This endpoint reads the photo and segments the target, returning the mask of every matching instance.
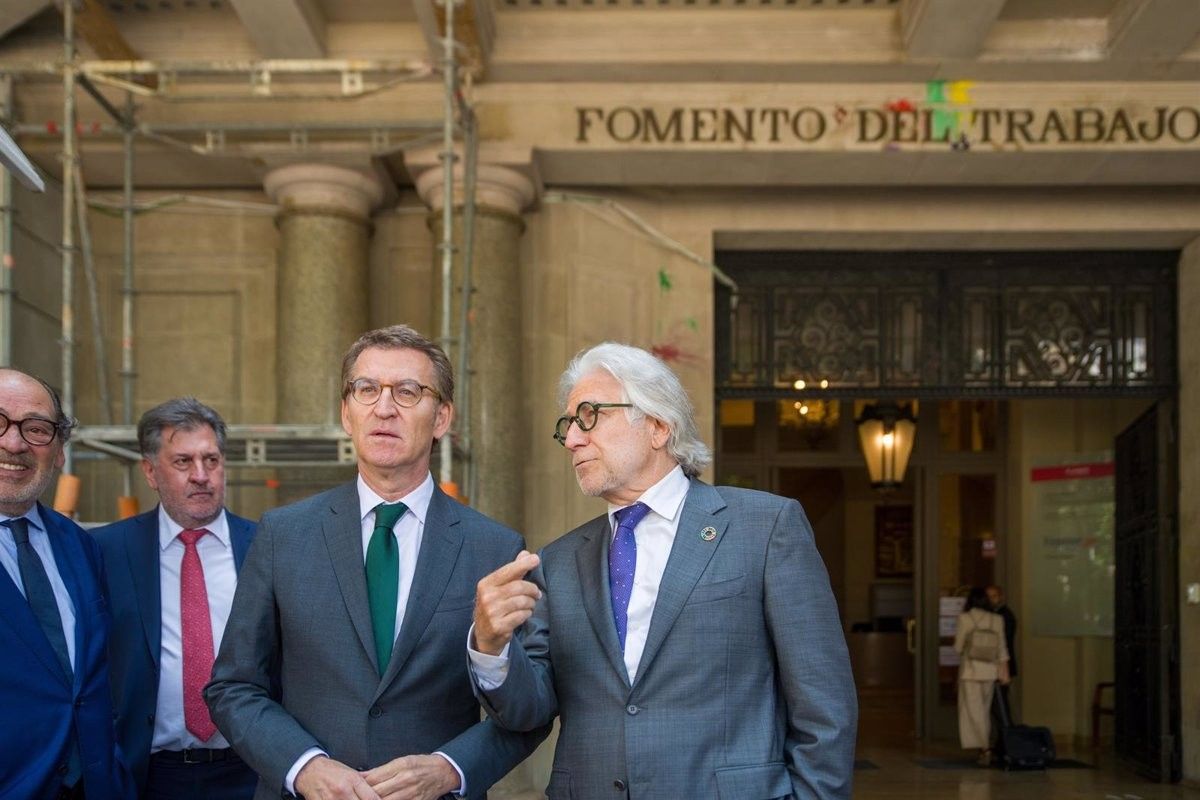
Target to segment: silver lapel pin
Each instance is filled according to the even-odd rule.
[[[700,537],[703,541],[710,542],[714,540],[717,536],[717,532],[715,528],[711,526],[704,528],[700,533]]]

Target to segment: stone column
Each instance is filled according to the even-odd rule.
[[[521,287],[519,269],[519,239],[525,227],[520,214],[536,197],[534,181],[521,171],[503,166],[480,164],[477,169],[473,259],[470,277],[472,296],[469,330],[469,426],[472,469],[476,477],[472,487],[465,487],[472,506],[519,531],[523,528],[524,470],[519,456],[526,446],[522,362]],[[416,188],[421,198],[430,208],[429,225],[435,242],[441,242],[444,181],[441,169],[427,167],[416,174]],[[462,175],[455,181],[455,246],[451,322],[452,337],[459,336],[462,289]],[[434,336],[441,333],[442,268],[440,250],[435,246],[433,264]],[[456,369],[460,363],[457,345],[448,349]]]
[[[264,180],[265,190],[280,207],[277,223],[280,234],[277,288],[277,422],[295,424],[339,424],[340,360],[346,348],[367,328],[368,245],[371,211],[383,197],[383,188],[375,176],[346,167],[322,164],[293,164],[273,169]]]

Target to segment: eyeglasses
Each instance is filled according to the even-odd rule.
[[[442,399],[440,393],[430,387],[413,380],[404,380],[394,383],[383,383],[367,378],[359,378],[349,383],[349,395],[357,402],[363,405],[371,406],[378,402],[383,393],[384,388],[390,388],[392,398],[397,405],[406,408],[411,408],[420,403],[424,392],[428,392],[439,401]]]
[[[554,437],[564,447],[571,423],[576,423],[581,431],[586,432],[594,428],[598,421],[600,410],[608,408],[623,408],[634,407],[629,403],[600,403],[588,401],[579,402],[574,416],[561,416],[556,423]]]
[[[58,433],[58,426],[52,421],[36,417],[27,418],[19,421],[9,419],[6,415],[0,414],[0,437],[6,434],[10,426],[16,426],[20,436],[26,443],[35,446],[44,446],[50,444]]]

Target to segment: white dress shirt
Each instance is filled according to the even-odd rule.
[[[185,547],[178,537],[184,527],[171,518],[160,504],[158,510],[161,623],[159,686],[151,751],[207,748],[222,749],[230,747],[228,742],[218,730],[206,741],[201,741],[186,729],[183,701],[183,666],[181,612],[181,568]],[[202,527],[210,533],[197,539],[196,546],[203,572],[208,601],[214,654],[219,651],[237,583],[237,572],[226,514],[223,509],[213,521]]]
[[[360,504],[362,546],[364,569],[369,545],[375,526],[375,508],[380,504],[404,503],[408,510],[393,526],[393,534],[396,538],[399,556],[397,604],[393,640],[399,635],[414,577],[416,563],[423,537],[423,532],[434,487],[432,475],[427,473],[426,480],[410,493],[396,501],[388,502],[374,492],[359,475],[357,485]],[[311,748],[302,755],[287,773],[284,786],[290,793],[295,794],[294,782],[302,768],[314,757],[329,754],[317,748]],[[466,794],[466,776],[452,758],[441,752],[436,752],[447,760],[459,775],[460,787],[458,794]]]
[[[659,589],[678,528],[682,509],[690,484],[681,467],[677,466],[638,499],[651,509],[635,530],[637,553],[634,580],[628,609],[624,660],[631,685],[635,680],[651,623]],[[498,657],[479,652],[472,648],[473,637],[469,637],[468,649],[473,671],[484,691],[499,687],[507,676],[508,660],[507,645]],[[616,533],[615,515],[622,507],[609,504],[608,511],[610,530]]]
[[[28,520],[28,533],[30,543],[42,562],[57,604],[62,624],[69,660],[74,670],[75,662],[75,607],[61,576],[52,548],[47,530],[35,505],[21,517]],[[5,526],[0,526],[0,562],[20,592],[25,596],[25,590],[20,574],[17,556],[17,548],[13,531]],[[0,522],[15,518],[0,513]]]

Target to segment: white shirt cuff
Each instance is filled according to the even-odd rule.
[[[310,748],[303,753],[287,773],[285,777],[285,783],[284,787],[291,795],[296,796],[295,787],[295,781],[301,770],[314,758],[318,756],[328,756],[327,753],[319,748]]]
[[[468,653],[473,673],[481,689],[486,692],[500,687],[506,679],[509,665],[508,653],[511,642],[506,644],[499,655],[495,656],[477,651],[473,648],[474,638],[474,625],[471,625],[468,636]]]
[[[456,762],[448,755],[440,751],[435,751],[434,754],[442,757],[452,766],[457,773],[460,779],[459,788],[452,792],[459,797],[465,797],[467,793],[467,786],[465,776],[463,772]]]

